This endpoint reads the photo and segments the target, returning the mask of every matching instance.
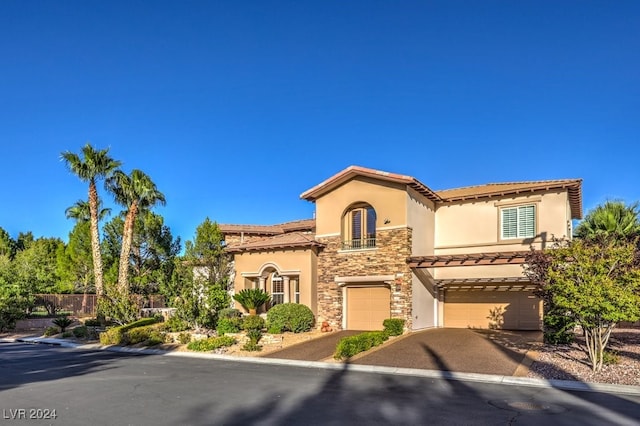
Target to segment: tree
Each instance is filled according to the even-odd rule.
[[[140,211],[144,211],[151,208],[157,204],[165,205],[166,201],[164,195],[158,190],[155,184],[148,175],[141,171],[136,169],[129,175],[119,170],[114,172],[112,176],[106,180],[107,187],[114,196],[116,202],[126,208],[124,224],[122,236],[122,245],[119,263],[118,274],[118,290],[121,294],[125,295],[129,294],[129,287],[128,278],[131,248],[134,232],[134,227],[137,215]]]
[[[99,179],[107,179],[122,163],[108,156],[108,149],[97,150],[88,143],[82,148],[82,157],[69,151],[63,152],[60,156],[70,171],[77,176],[80,180],[89,184],[88,193],[88,199],[90,211],[90,225],[93,263],[96,291],[96,293],[99,299],[104,296],[103,271],[102,258],[100,249],[99,226],[99,198],[97,190],[96,183]]]
[[[12,259],[15,254],[16,248],[16,242],[12,239],[7,231],[0,227],[0,255],[5,255]]]
[[[77,223],[69,234],[68,243],[64,246],[60,247],[57,258],[58,274],[63,282],[67,282],[74,292],[80,290],[84,294],[82,305],[83,312],[88,313],[88,303],[87,296],[89,292],[95,289],[93,270],[91,239],[89,221],[81,221]]]
[[[64,247],[64,243],[59,238],[46,238],[42,237],[35,240],[31,243],[23,250],[17,252],[13,261],[14,278],[17,284],[27,293],[31,295],[39,293],[47,293],[70,292],[72,288],[61,286],[61,281],[57,271],[57,258],[60,247]]]
[[[88,201],[79,200],[72,206],[71,206],[65,210],[65,214],[67,218],[76,220],[78,222],[90,222],[91,218],[91,211],[90,206]],[[98,221],[102,220],[111,213],[111,208],[101,208],[101,202],[99,199],[98,206]]]
[[[207,218],[202,224],[197,227],[194,240],[186,242],[185,257],[176,260],[176,266],[171,281],[161,286],[162,290],[170,305],[177,308],[176,316],[196,328],[205,327],[214,328],[217,321],[217,314],[221,309],[229,307],[231,303],[231,298],[228,292],[230,261],[229,257],[224,250],[224,241],[218,225]]]
[[[609,237],[621,240],[630,240],[640,235],[640,224],[638,206],[638,202],[628,206],[622,201],[608,201],[603,205],[599,205],[588,213],[584,219],[577,227],[575,231],[576,238],[588,239],[600,237]]]
[[[600,371],[603,364],[603,355],[611,333],[616,324],[621,321],[635,321],[640,319],[640,258],[633,243],[622,243],[609,239],[599,239],[591,241],[577,239],[563,242],[555,248],[544,250],[541,255],[529,256],[527,260],[528,267],[525,271],[532,281],[542,284],[541,292],[558,308],[565,310],[581,327],[585,335],[586,351],[594,371]]]

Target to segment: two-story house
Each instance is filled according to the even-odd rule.
[[[542,303],[532,292],[534,288],[524,275],[522,266],[527,250],[544,248],[553,237],[572,237],[572,219],[581,219],[581,180],[576,179],[488,184],[440,191],[434,191],[413,177],[352,166],[303,193],[301,199],[315,203],[315,218],[276,225],[221,225],[229,251],[234,257],[236,291],[246,288],[262,288],[272,295],[272,304],[287,302],[303,303],[311,308],[319,324],[325,320],[336,329],[370,330],[382,328],[382,320],[393,317],[405,319],[408,330],[435,327],[468,327],[530,330],[541,328]]]

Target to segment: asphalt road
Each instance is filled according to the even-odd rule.
[[[405,424],[409,425],[468,424],[478,425],[539,424],[567,425],[640,424],[640,396],[630,396],[447,380],[340,370],[152,355],[138,355],[3,342],[0,346],[0,423],[10,425],[278,425]],[[56,419],[38,419],[33,417],[51,416],[54,409]]]

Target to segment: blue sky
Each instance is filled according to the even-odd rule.
[[[58,156],[64,150],[78,151],[87,141],[124,162],[123,170],[141,169],[151,176],[166,197],[168,206],[157,209],[175,234],[189,240],[206,216],[221,223],[267,224],[312,217],[314,205],[299,199],[299,194],[351,164],[414,176],[434,190],[500,181],[582,178],[585,211],[609,199],[640,200],[639,174],[636,163],[640,149],[640,2],[634,1],[202,1],[4,1],[0,2],[0,207],[0,225],[14,237],[21,231],[66,239],[73,222],[65,218],[64,209],[86,195],[86,187],[65,169]]]

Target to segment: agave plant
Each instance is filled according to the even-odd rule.
[[[257,309],[263,305],[271,300],[271,296],[262,289],[245,289],[232,296],[243,308],[247,310],[250,314],[255,315]]]

